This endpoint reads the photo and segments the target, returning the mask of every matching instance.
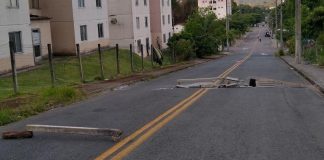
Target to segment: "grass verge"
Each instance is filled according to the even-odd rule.
[[[0,126],[32,116],[59,106],[63,106],[80,100],[84,98],[84,95],[78,86],[81,85],[79,70],[79,60],[75,57],[56,57],[54,60],[54,68],[56,81],[55,84],[55,88],[52,89],[49,66],[46,61],[43,61],[44,64],[39,65],[37,68],[27,72],[18,73],[19,94],[13,95],[12,82],[11,77],[0,77]],[[119,58],[120,66],[120,73],[117,75],[117,67],[115,51],[112,50],[103,52],[103,66],[105,79],[114,79],[114,78],[127,76],[132,74],[129,51],[125,50],[120,50]],[[85,79],[87,83],[98,81],[101,79],[99,57],[97,52],[89,55],[84,55],[82,58]],[[134,70],[135,72],[142,71],[142,63],[141,59],[138,55],[134,54],[133,58]],[[153,70],[150,59],[144,59],[144,71]],[[165,65],[170,65],[170,59],[167,54],[165,57]]]

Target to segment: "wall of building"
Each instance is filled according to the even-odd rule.
[[[163,48],[167,48],[167,43],[169,38],[171,38],[173,34],[172,21],[172,13],[171,0],[162,0],[160,1],[165,1],[164,4],[164,6],[161,5],[161,14],[165,16],[165,22],[164,26],[161,22],[162,26],[162,36],[161,34],[162,46]],[[164,43],[163,40],[163,35],[167,36],[166,37],[166,41]]]
[[[54,54],[59,55],[75,55],[75,39],[73,18],[72,7],[72,0],[43,0],[41,1],[40,2],[40,7],[42,11],[42,15],[51,18],[51,25],[52,45]]]
[[[151,26],[150,17],[150,0],[147,0],[147,4],[145,7],[144,2],[144,0],[139,0],[139,4],[137,7],[135,4],[135,0],[132,0],[132,4],[133,20],[134,41],[133,40],[134,49],[136,53],[140,53],[137,51],[140,51],[140,47],[137,45],[138,41],[139,40],[140,40],[144,48],[145,51],[148,46],[150,49],[150,46],[152,43],[151,29],[150,24]],[[140,29],[137,28],[136,23],[136,17],[139,17],[140,19]],[[148,25],[146,28],[145,23],[145,17],[149,18],[148,19]],[[146,42],[146,38],[149,38],[149,44],[147,47]],[[148,54],[144,54],[145,56]]]
[[[151,6],[150,11],[151,9],[151,20],[152,18],[151,24],[151,28],[153,45],[157,47],[159,46],[163,48],[167,48],[167,44],[169,37],[170,39],[169,33],[170,33],[172,37],[173,33],[172,20],[172,15],[171,0],[158,0],[151,2]],[[163,24],[163,17],[164,15],[165,24]],[[163,36],[165,35],[166,36],[165,43]]]
[[[107,0],[102,0],[101,3],[102,7],[97,7],[96,5],[96,1],[94,0],[85,0],[85,7],[80,8],[78,5],[78,1],[74,0],[72,1],[73,11],[74,28],[75,32],[75,43],[80,44],[80,51],[83,52],[88,52],[97,49],[97,45],[101,43],[101,46],[107,46],[110,44],[108,39],[109,37],[109,25],[108,21]],[[87,27],[87,40],[81,42],[80,27],[82,25],[86,25]],[[99,39],[98,32],[98,26],[96,26],[100,23],[103,23],[104,37],[100,38]]]
[[[48,51],[47,44],[52,44],[51,30],[50,21],[48,20],[32,20],[31,23],[31,28],[34,29],[39,29],[40,33],[41,45],[41,57],[48,57]]]
[[[118,44],[122,48],[129,48],[129,44],[133,44],[134,38],[133,24],[132,5],[132,0],[122,0],[124,1],[116,0],[108,0],[108,9],[109,25],[109,29],[110,37],[112,45]],[[118,20],[117,21],[116,25],[110,22],[114,19]]]
[[[222,19],[226,17],[226,1],[227,3],[228,13],[230,16],[232,12],[231,1],[232,0],[198,0],[198,6],[201,8],[208,8],[212,10],[219,19]]]
[[[19,8],[12,8],[8,5],[10,5],[9,0],[0,0],[0,16],[1,14],[0,23],[0,72],[8,71],[11,69],[10,62],[9,38],[9,32],[21,31],[22,53],[16,53],[16,64],[17,68],[20,68],[34,65],[33,53],[31,41],[31,29],[29,25],[30,23],[29,14],[29,10],[28,1],[19,1]]]

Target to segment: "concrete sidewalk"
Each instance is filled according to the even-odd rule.
[[[323,66],[322,68],[318,66],[304,63],[300,64],[295,63],[295,61],[293,57],[289,56],[283,56],[282,59],[301,74],[315,85],[324,93],[324,70]]]

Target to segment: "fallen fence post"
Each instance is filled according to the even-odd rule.
[[[120,45],[116,44],[116,56],[117,70],[117,74],[120,74],[120,69],[119,56],[119,46]]]
[[[133,57],[133,47],[131,43],[130,45],[130,59],[131,71],[134,72],[134,68]]]
[[[76,44],[77,51],[77,55],[79,62],[79,69],[81,82],[84,83],[85,82],[84,77],[83,67],[82,62],[82,58],[80,52],[80,48],[79,44]]]
[[[118,129],[100,128],[79,127],[67,126],[62,126],[42,125],[38,125],[32,124],[30,125],[26,125],[26,130],[28,131],[37,132],[54,133],[73,134],[85,135],[100,136],[109,136],[113,138],[113,140],[118,140],[121,136],[123,133],[122,131]]]
[[[53,87],[55,86],[55,74],[53,64],[53,57],[52,48],[51,44],[49,44],[47,45],[48,49],[48,54],[49,64],[51,79],[52,88]]]
[[[142,72],[144,69],[144,56],[143,53],[144,55],[143,51],[144,53],[143,49],[143,45],[141,45],[141,60]]]
[[[17,139],[28,138],[32,138],[33,136],[33,132],[31,131],[24,131],[20,132],[14,131],[12,132],[6,132],[2,133],[2,138],[5,139]]]
[[[16,68],[15,53],[14,49],[14,45],[12,41],[10,41],[9,44],[10,51],[11,65],[12,75],[13,83],[14,93],[17,94],[19,89],[18,86],[17,73]]]
[[[104,70],[102,57],[101,46],[102,45],[98,44],[98,51],[99,57],[100,69],[101,73],[100,71],[101,76],[101,80],[104,80],[105,79],[104,74]]]

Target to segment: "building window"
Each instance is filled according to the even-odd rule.
[[[97,25],[98,29],[98,36],[99,38],[103,38],[104,36],[104,34],[103,23],[100,23]]]
[[[100,0],[96,0],[96,7],[102,7],[102,1]]]
[[[9,0],[10,4],[9,3],[9,8],[18,8],[19,6],[19,0]]]
[[[165,17],[166,16],[162,15],[162,24],[165,25]]]
[[[147,6],[147,0],[144,0],[144,5]]]
[[[167,5],[170,6],[170,0],[167,0]]]
[[[168,16],[168,24],[172,23],[171,22],[171,18],[169,14]]]
[[[86,41],[87,39],[87,26],[85,25],[81,25],[80,28],[81,41]]]
[[[163,43],[166,43],[166,34],[163,34]]]
[[[31,8],[34,9],[40,9],[40,7],[39,0],[31,0]]]
[[[22,52],[22,44],[21,37],[21,33],[20,31],[18,32],[10,32],[9,35],[9,41],[12,42],[13,46],[12,47],[14,48],[12,48],[14,52],[15,53]]]
[[[139,4],[139,0],[136,0],[135,3],[136,6],[140,5]]]
[[[145,17],[145,26],[147,29],[148,25],[148,17]]]
[[[171,37],[171,32],[169,32],[169,40]]]
[[[79,8],[84,7],[85,7],[85,0],[78,0],[78,7],[81,7]]]
[[[164,6],[164,0],[160,0],[162,1],[162,6]]]
[[[136,17],[136,23],[137,29],[140,29],[140,18],[138,17]]]

